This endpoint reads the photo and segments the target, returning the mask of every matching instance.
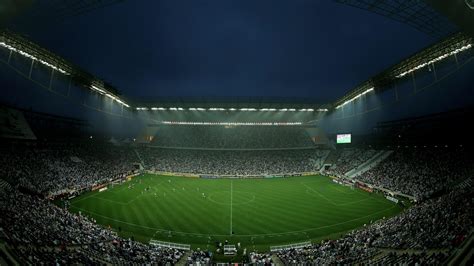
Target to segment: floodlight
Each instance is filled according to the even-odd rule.
[[[452,55],[454,55],[463,51],[471,48],[473,44],[469,44],[462,47],[446,53],[433,59],[426,62],[420,64],[408,70],[403,72],[396,76],[396,77],[400,78],[419,69],[434,63],[442,60]]]

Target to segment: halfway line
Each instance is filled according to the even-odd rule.
[[[230,193],[231,191],[230,195],[231,193],[230,202],[230,235],[232,235],[232,211],[233,207],[232,209],[233,193],[233,183],[231,179],[231,188]]]

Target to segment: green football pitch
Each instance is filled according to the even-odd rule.
[[[94,218],[97,222],[116,231],[123,237],[133,237],[137,241],[147,242],[152,239],[170,242],[190,244],[194,248],[213,248],[216,241],[228,241],[233,244],[240,242],[243,247],[260,250],[268,250],[269,246],[338,237],[348,231],[381,218],[396,215],[402,208],[378,194],[365,192],[336,184],[330,178],[321,176],[263,179],[202,179],[144,174],[120,185],[116,185],[103,192],[97,191],[86,193],[70,201],[70,210]]]

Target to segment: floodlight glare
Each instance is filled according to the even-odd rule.
[[[7,49],[12,51],[38,62],[61,73],[66,75],[70,75],[69,73],[62,69],[53,65],[50,63],[40,59],[28,53],[14,47],[4,42],[0,42],[0,46],[7,48]]]
[[[363,92],[357,95],[341,104],[336,107],[336,109],[338,109],[343,106],[355,100],[368,93],[372,91],[374,91],[374,87],[372,87]]]
[[[129,108],[130,106],[121,100],[117,98],[116,101],[126,107]]]
[[[422,63],[408,70],[403,72],[396,76],[398,78],[400,78],[419,69],[434,63],[442,60],[452,55],[454,55],[468,49],[472,47],[472,44],[469,44],[454,50],[450,52],[446,53],[431,60],[424,63]]]
[[[70,75],[70,73],[63,69],[37,57],[31,54],[13,46],[4,42],[0,42],[0,46],[5,48],[13,52],[17,53],[34,61],[38,62],[43,65],[61,73],[65,75]],[[130,106],[124,102],[124,101],[102,89],[92,84],[89,88],[116,101],[122,105],[128,108]]]
[[[159,123],[170,125],[189,125],[198,126],[202,125],[221,126],[295,126],[304,124],[301,122],[197,122],[177,121],[162,121]]]
[[[94,85],[91,85],[90,89],[91,87],[91,89],[96,91],[102,94],[104,94],[107,92],[103,90]]]

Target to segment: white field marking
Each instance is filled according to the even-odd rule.
[[[126,203],[127,205],[142,197],[142,196],[146,196],[144,194],[140,194],[138,195],[134,198],[127,202]],[[153,190],[156,192],[160,192],[157,190],[156,191],[156,187],[162,184],[163,183],[167,181],[165,180],[163,180],[163,181],[153,186]]]
[[[345,192],[347,191],[342,191],[340,185],[337,185],[333,183],[331,183],[328,187],[336,190],[340,192],[341,193],[346,194],[350,194],[350,195],[355,194],[360,191],[355,190],[353,191],[351,191]],[[318,180],[316,181],[301,182],[301,184],[307,184],[316,183],[320,183],[320,181]]]
[[[371,214],[349,220],[343,222],[312,228],[310,228],[294,231],[275,233],[260,234],[246,235],[236,235],[234,236],[249,237],[274,236],[281,235],[281,236],[291,234],[308,232],[311,231],[326,228],[352,222],[366,218],[376,214],[390,210],[398,206],[392,206],[392,207],[382,210],[375,212]],[[176,231],[172,231],[164,229],[153,227],[145,226],[132,223],[126,222],[106,216],[81,208],[74,206],[70,206],[87,213],[113,221],[120,223],[142,228],[155,230],[161,232],[171,232],[175,234],[187,235],[202,236],[210,236],[208,235],[219,237],[227,237],[227,234],[223,235],[219,234],[209,234],[195,233]],[[355,227],[354,230],[358,230]]]
[[[304,185],[321,196],[323,196],[326,200],[330,201],[333,205],[339,206],[343,206],[350,205],[354,203],[362,202],[371,199],[375,199],[375,200],[385,204],[390,203],[389,201],[385,201],[381,200],[377,197],[371,197],[365,192],[361,191],[358,189],[354,190],[354,192],[348,192],[345,194],[353,194],[355,193],[360,194],[365,196],[365,198],[360,200],[350,202],[346,203],[337,204],[325,197],[324,196],[324,195],[317,191],[306,185],[308,183],[301,183]]]
[[[107,189],[109,190],[107,190],[101,193],[104,194],[111,194],[109,193],[114,194],[116,195],[121,193],[121,191],[120,190],[116,191],[114,191]]]
[[[230,230],[229,234],[232,235],[232,221],[233,209],[232,205],[233,197],[233,182],[231,179],[231,188],[230,193],[231,191],[230,195],[231,193],[230,202]]]
[[[101,200],[111,202],[117,204],[124,205],[128,205],[128,202],[121,202],[113,200],[100,197],[94,196],[92,197],[99,200]]]
[[[215,191],[209,194],[208,197],[207,197],[210,202],[221,205],[227,205],[225,206],[231,205],[228,203],[224,203],[216,201],[212,198],[212,197],[218,193],[222,192],[226,192],[228,191],[221,190],[219,191]],[[245,202],[237,203],[232,203],[232,205],[240,205],[249,204],[255,201],[256,197],[255,194],[250,192],[236,191],[236,192],[240,193],[244,193],[248,194],[252,196],[252,199],[249,200]]]
[[[316,193],[326,200],[330,203],[334,205],[338,205],[331,200],[318,191],[303,183],[300,183],[305,186],[312,191]]]
[[[355,188],[354,190],[349,192],[345,192],[341,191],[341,193],[350,194],[358,194],[363,195],[367,197],[368,197],[368,193],[364,191],[360,190],[362,189]],[[317,181],[314,181],[310,182],[305,182],[305,184],[312,183],[316,182]],[[375,197],[376,200],[382,202],[383,202],[378,199],[378,197]],[[331,186],[335,189],[336,189],[336,186]],[[341,188],[337,188],[338,191]]]
[[[331,185],[333,186],[329,186],[329,188],[333,189],[339,192],[340,193],[346,194],[349,195],[356,194],[356,191],[348,191],[348,192],[341,190],[341,189],[340,185]]]
[[[149,195],[139,194],[132,199],[126,202],[121,202],[113,200],[100,197],[97,197],[98,194],[97,193],[93,193],[93,194],[86,197],[80,199],[72,203],[71,205],[73,205],[76,203],[91,197],[95,198],[95,199],[107,201],[122,205],[128,205],[133,202],[144,196],[151,196]],[[165,182],[166,181],[162,181],[154,186],[152,189],[157,192],[159,191],[157,189],[156,191],[156,186],[158,186]],[[120,194],[119,192],[115,192],[107,190],[109,191],[107,192],[111,192],[115,194]]]
[[[91,197],[95,196],[96,193],[92,193],[92,194],[87,196],[83,198],[81,198],[75,201],[72,201],[74,202],[70,204],[72,205],[78,202],[82,201]]]
[[[338,206],[344,206],[351,205],[355,203],[358,203],[366,201],[370,199],[369,197],[367,198],[355,201],[345,203],[337,204],[335,205]]]
[[[368,197],[366,197],[366,198],[355,201],[345,202],[347,203],[334,204],[336,203],[330,203],[336,206],[344,206],[351,205],[355,203],[358,203],[366,201],[372,198]],[[306,190],[306,193],[310,195],[314,195],[315,194],[310,192],[312,191]]]

